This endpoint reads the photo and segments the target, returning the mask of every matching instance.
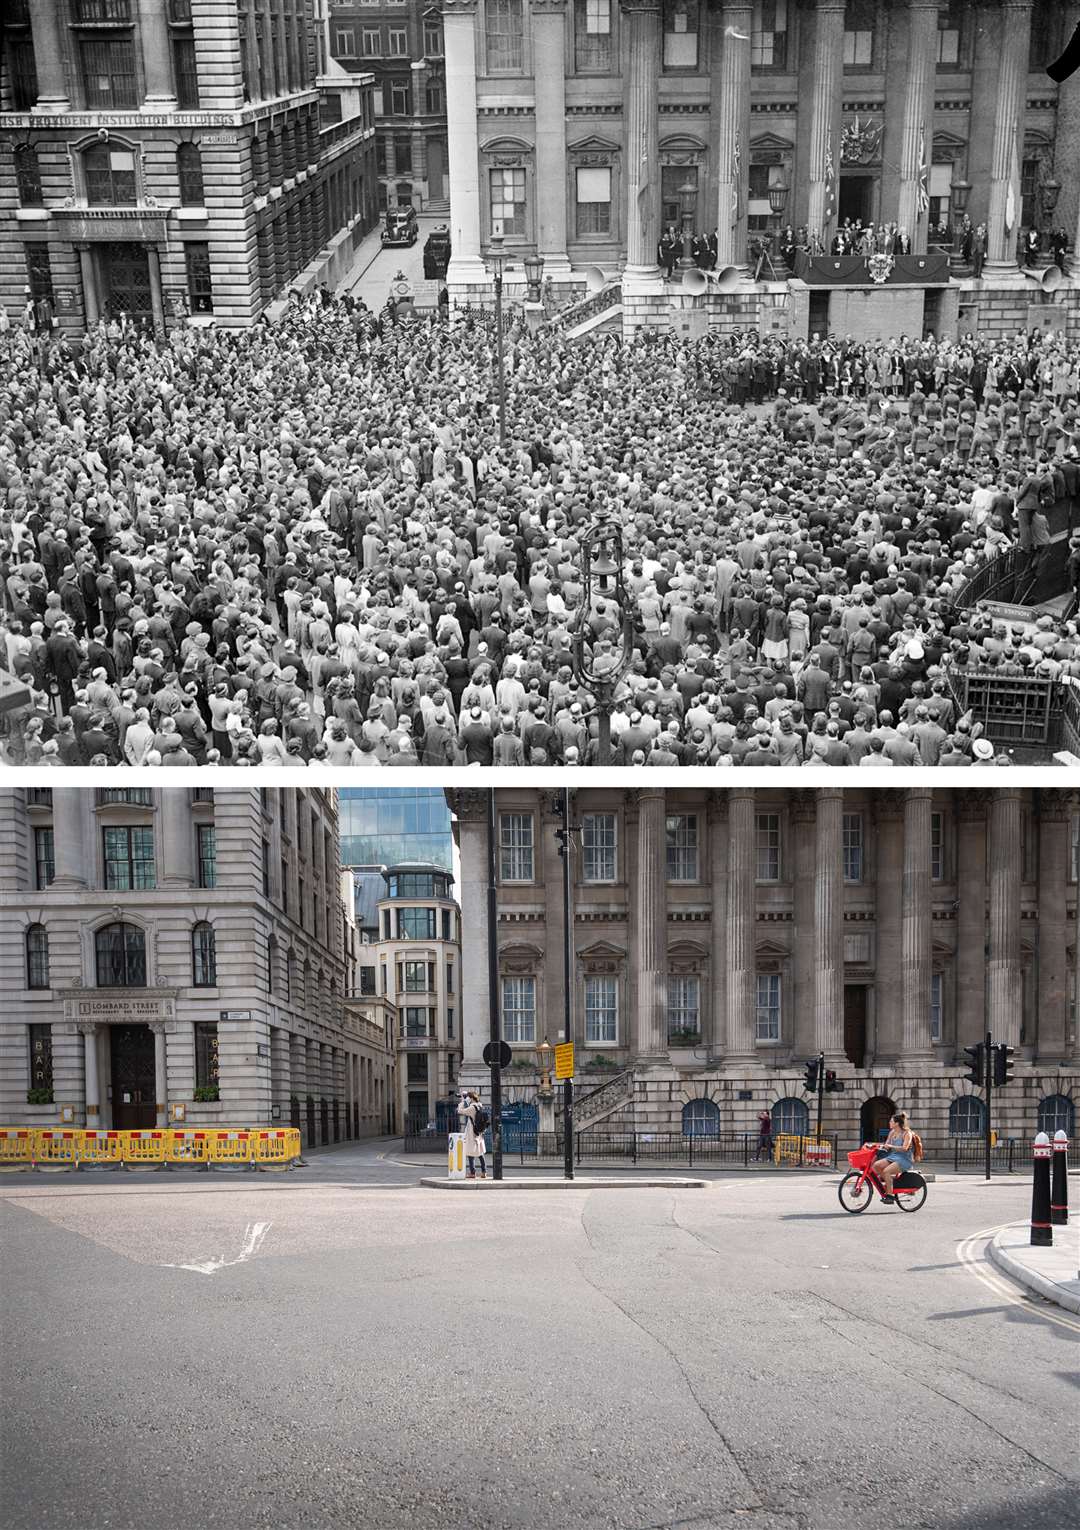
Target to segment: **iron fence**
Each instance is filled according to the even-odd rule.
[[[772,1150],[759,1149],[757,1133],[724,1132],[711,1136],[685,1136],[680,1133],[608,1132],[589,1130],[574,1134],[574,1160],[576,1167],[616,1162],[634,1165],[651,1163],[686,1164],[689,1168],[727,1165],[743,1167],[776,1162]],[[504,1142],[503,1160],[522,1164],[547,1160],[563,1161],[563,1132],[530,1132],[526,1129],[514,1133],[512,1147]],[[403,1141],[405,1153],[430,1153],[446,1150],[447,1135],[425,1123],[411,1130],[408,1121]],[[835,1135],[819,1139],[828,1149],[828,1163],[815,1160],[814,1167],[837,1167],[837,1139]],[[788,1161],[793,1168],[810,1163],[810,1156],[800,1151]]]
[[[998,1141],[991,1149],[991,1168],[1011,1173],[1018,1169],[1031,1167],[1033,1160],[1032,1143],[1025,1140],[1007,1139]],[[953,1172],[982,1172],[985,1168],[986,1156],[985,1141],[983,1136],[953,1138]]]

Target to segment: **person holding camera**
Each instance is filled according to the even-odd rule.
[[[486,1146],[484,1133],[489,1122],[488,1112],[473,1091],[464,1090],[458,1105],[458,1113],[464,1135],[464,1150],[467,1162],[466,1179],[477,1179],[475,1164],[479,1160],[479,1179],[486,1179]]]

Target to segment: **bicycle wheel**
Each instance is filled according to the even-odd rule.
[[[909,1193],[899,1192],[896,1196],[896,1203],[900,1210],[911,1213],[915,1212],[921,1208],[925,1202],[927,1195],[927,1186],[925,1181],[920,1178],[920,1186]]]
[[[864,1179],[860,1171],[852,1170],[843,1179],[838,1188],[838,1197],[843,1208],[850,1213],[861,1213],[873,1201],[873,1189],[868,1179]]]

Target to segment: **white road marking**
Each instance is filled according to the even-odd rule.
[[[990,1262],[986,1247],[997,1234],[1016,1223],[1009,1223],[981,1230],[968,1236],[957,1245],[956,1253],[961,1266],[980,1281],[998,1300],[1008,1303],[1080,1334],[1080,1321],[1048,1302],[1040,1302],[999,1272]]]
[[[234,1258],[226,1258],[223,1254],[204,1262],[175,1264],[165,1263],[162,1267],[183,1269],[210,1276],[225,1268],[240,1264],[254,1257],[259,1251],[272,1224],[271,1222],[248,1223],[240,1253]]]

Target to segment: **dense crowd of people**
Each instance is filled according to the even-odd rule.
[[[1036,578],[1058,525],[1070,535],[1080,507],[1077,344],[1057,334],[862,343],[830,335],[794,342],[747,332],[686,343],[657,330],[567,343],[558,327],[507,331],[506,444],[497,441],[493,324],[484,316],[405,320],[323,292],[291,301],[281,321],[238,332],[182,327],[159,339],[110,322],[95,329],[78,351],[11,329],[0,336],[0,524],[8,709],[0,717],[4,760],[45,766],[596,764],[601,706],[610,718],[613,763],[629,765],[981,765],[996,759],[975,718],[957,714],[948,666],[1068,680],[1080,676],[1078,625],[1065,615],[1008,623],[956,604],[956,595],[981,565],[1013,546]],[[608,593],[582,581],[581,531],[601,517],[622,528],[630,652],[620,675],[624,623]],[[580,679],[574,640],[580,623],[588,672],[619,675],[611,701]],[[1077,582],[1080,551],[1072,544],[1068,577]]]

